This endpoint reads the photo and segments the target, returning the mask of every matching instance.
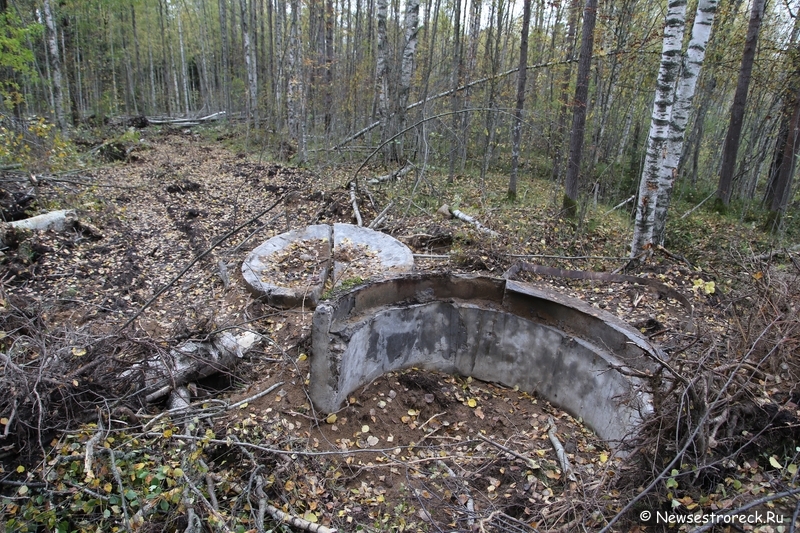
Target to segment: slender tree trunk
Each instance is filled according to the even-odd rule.
[[[287,52],[289,59],[289,76],[287,100],[288,108],[288,117],[290,136],[297,142],[297,158],[300,163],[305,162],[306,158],[305,121],[304,97],[305,91],[305,85],[303,75],[303,61],[300,42],[299,0],[292,0],[291,5],[290,37]]]
[[[399,84],[398,88],[396,113],[398,126],[398,132],[405,129],[406,113],[415,61],[418,38],[419,14],[419,0],[407,0],[406,4],[405,25],[405,43],[403,49]],[[403,145],[399,144],[394,158],[401,161],[403,157]]]
[[[324,100],[324,127],[326,134],[330,134],[332,125],[333,111],[334,53],[334,27],[335,21],[333,0],[326,0],[325,19],[325,47]]]
[[[652,242],[658,245],[663,245],[668,210],[674,181],[677,177],[686,129],[692,109],[696,86],[702,67],[719,0],[699,0],[681,76],[676,89],[675,100],[672,110],[665,153],[660,165],[657,181],[658,190],[654,212],[654,221]]]
[[[250,19],[246,0],[240,0],[241,26],[245,64],[248,83],[248,96],[247,103],[248,119],[252,119],[254,125],[257,129],[259,122],[258,113],[258,95],[257,68],[255,62],[253,46],[251,42],[252,35],[249,20]]]
[[[190,112],[189,91],[188,74],[185,54],[185,50],[183,28],[181,20],[182,18],[180,11],[176,16],[178,25],[179,45],[180,50],[181,72],[184,107],[184,113],[188,116]]]
[[[512,132],[512,149],[511,172],[509,181],[508,196],[510,200],[516,200],[517,192],[517,184],[521,137],[522,123],[522,117],[525,99],[529,28],[531,13],[531,0],[524,0],[523,7],[523,14],[520,43],[520,49],[519,66],[517,84],[516,102]]]
[[[743,123],[745,108],[756,50],[759,32],[764,12],[765,0],[753,0],[753,4],[745,44],[739,76],[733,103],[730,112],[730,122],[723,149],[723,156],[717,192],[718,206],[728,207],[732,193],[732,187]]]
[[[668,7],[662,46],[661,61],[657,80],[645,161],[640,183],[634,232],[631,248],[632,257],[636,257],[648,246],[652,245],[657,197],[660,162],[666,147],[677,79],[680,72],[681,62],[682,42],[685,26],[686,3],[682,0],[671,0]]]
[[[164,101],[168,116],[172,114],[172,108],[170,104],[170,72],[171,70],[167,61],[167,47],[165,15],[166,8],[164,0],[159,0],[159,12],[160,34],[162,49],[162,59],[161,66],[164,86],[163,90]]]
[[[597,7],[597,0],[587,0],[584,9],[581,45],[578,67],[575,96],[573,102],[573,120],[570,141],[569,157],[565,182],[565,193],[563,201],[563,209],[566,216],[573,218],[577,216],[577,208],[580,171],[588,100],[589,78],[593,48],[593,41]]]
[[[219,10],[220,39],[221,49],[221,71],[220,75],[223,95],[223,105],[227,116],[229,117],[232,110],[232,104],[230,82],[230,54],[228,34],[227,11],[227,0],[219,0],[218,4]]]
[[[145,92],[142,81],[142,71],[140,45],[138,34],[135,8],[132,1],[129,6],[131,21],[131,27],[134,44],[134,82],[136,89],[136,94],[139,95],[143,108],[146,108],[146,100],[143,95]]]
[[[461,0],[454,0],[453,33],[453,60],[451,78],[451,87],[456,88],[462,84],[464,71],[462,45],[463,41],[462,37],[461,20]],[[458,91],[454,91],[451,97],[451,109],[454,113],[452,117],[452,127],[455,138],[450,149],[450,160],[448,181],[452,182],[455,175],[456,162],[460,159],[459,154],[460,151],[456,147],[466,144],[467,139],[461,136],[459,126],[461,119],[457,113],[461,108],[462,95]]]
[[[48,55],[52,70],[52,79],[53,101],[56,125],[65,136],[67,132],[67,124],[63,102],[63,83],[62,76],[61,57],[59,49],[58,34],[50,4],[50,0],[43,0],[43,7],[44,15],[47,31]]]
[[[572,62],[574,58],[575,38],[577,26],[580,14],[579,4],[579,0],[571,0],[569,10],[566,41],[567,51],[565,55],[565,59],[567,63],[564,67],[563,77],[561,81],[561,104],[557,120],[553,144],[555,147],[555,151],[553,159],[552,177],[554,182],[558,182],[561,177],[562,168],[561,162],[563,151],[564,140],[566,135],[566,123],[569,107],[570,109],[569,94],[569,89],[572,70]]]
[[[388,59],[387,23],[388,5],[387,0],[377,0],[377,7],[376,11],[377,21],[377,33],[376,80],[377,112],[381,127],[381,142],[383,143],[390,137],[389,128],[389,98]],[[384,153],[384,157],[387,162],[390,158],[391,154],[387,149]]]

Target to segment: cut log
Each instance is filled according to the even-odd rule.
[[[405,166],[388,174],[369,179],[368,182],[370,184],[378,184],[399,179],[409,173],[414,167],[411,163],[407,163]]]
[[[143,372],[144,376],[146,398],[147,402],[153,402],[167,395],[175,388],[214,374],[218,372],[231,370],[237,360],[241,358],[261,340],[261,336],[250,331],[237,335],[226,331],[206,342],[189,341],[177,348],[172,349],[167,356],[152,359],[141,365],[137,365],[125,373]]]
[[[74,210],[59,210],[25,219],[8,223],[15,229],[45,231],[51,229],[58,231],[63,231],[71,226],[77,218]]]

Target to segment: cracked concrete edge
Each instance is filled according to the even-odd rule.
[[[320,303],[313,317],[310,396],[316,408],[323,412],[335,412],[354,390],[387,372],[413,367],[466,375],[538,394],[586,422],[598,435],[612,443],[622,441],[652,410],[652,401],[643,382],[620,371],[626,367],[649,368],[649,358],[660,353],[637,332],[612,315],[565,296],[515,282],[485,277],[440,274],[403,276],[355,288],[333,301]]]
[[[373,230],[348,224],[335,223],[312,225],[278,235],[266,241],[252,251],[242,263],[242,275],[249,289],[255,296],[265,299],[268,304],[275,307],[288,308],[303,306],[313,308],[317,306],[325,290],[326,282],[331,275],[340,284],[343,270],[333,262],[335,248],[348,241],[358,244],[365,244],[375,251],[382,264],[382,270],[374,275],[372,280],[413,271],[414,261],[412,252],[406,245],[386,234]],[[265,259],[298,240],[307,240],[327,238],[328,246],[328,260],[320,275],[320,282],[308,287],[298,288],[285,287],[262,279],[261,272],[266,268]]]

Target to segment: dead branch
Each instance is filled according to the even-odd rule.
[[[395,180],[404,176],[410,172],[414,167],[413,163],[408,162],[405,166],[392,172],[388,174],[369,179],[367,182],[373,185]]]
[[[437,212],[444,214],[449,214],[450,217],[455,218],[472,225],[478,230],[493,237],[499,236],[498,233],[483,225],[473,217],[464,213],[461,211],[456,209],[452,209],[445,203]]]
[[[548,436],[555,451],[563,473],[571,481],[577,481],[576,477],[573,471],[566,453],[556,434],[557,427],[551,415],[548,419],[549,427],[548,432]]]
[[[356,181],[351,181],[349,185],[351,205],[352,205],[355,218],[359,227],[363,226],[363,222],[358,206],[357,198],[356,193]]]
[[[383,221],[389,211],[394,205],[394,200],[391,200],[387,205],[370,224],[367,228],[374,229],[379,224]]]

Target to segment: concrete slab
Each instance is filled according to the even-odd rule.
[[[415,367],[474,377],[537,394],[583,420],[600,436],[613,444],[622,441],[653,408],[643,382],[626,374],[626,368],[648,369],[656,366],[652,358],[664,355],[639,334],[612,315],[570,298],[521,283],[492,278],[439,274],[404,276],[362,286],[318,306],[313,319],[310,396],[316,408],[323,412],[335,412],[352,392],[388,371]]]
[[[350,280],[366,281],[409,272],[414,268],[413,254],[407,246],[387,234],[354,225],[337,223],[332,225],[313,225],[273,237],[253,250],[242,263],[242,276],[254,294],[265,299],[272,306],[284,308],[304,306],[308,308],[315,308],[325,290],[326,283],[331,275],[334,287]],[[302,279],[290,285],[276,276],[275,262],[290,246],[322,240],[327,243],[324,257],[319,257],[319,268],[314,272],[307,273],[308,279]]]

